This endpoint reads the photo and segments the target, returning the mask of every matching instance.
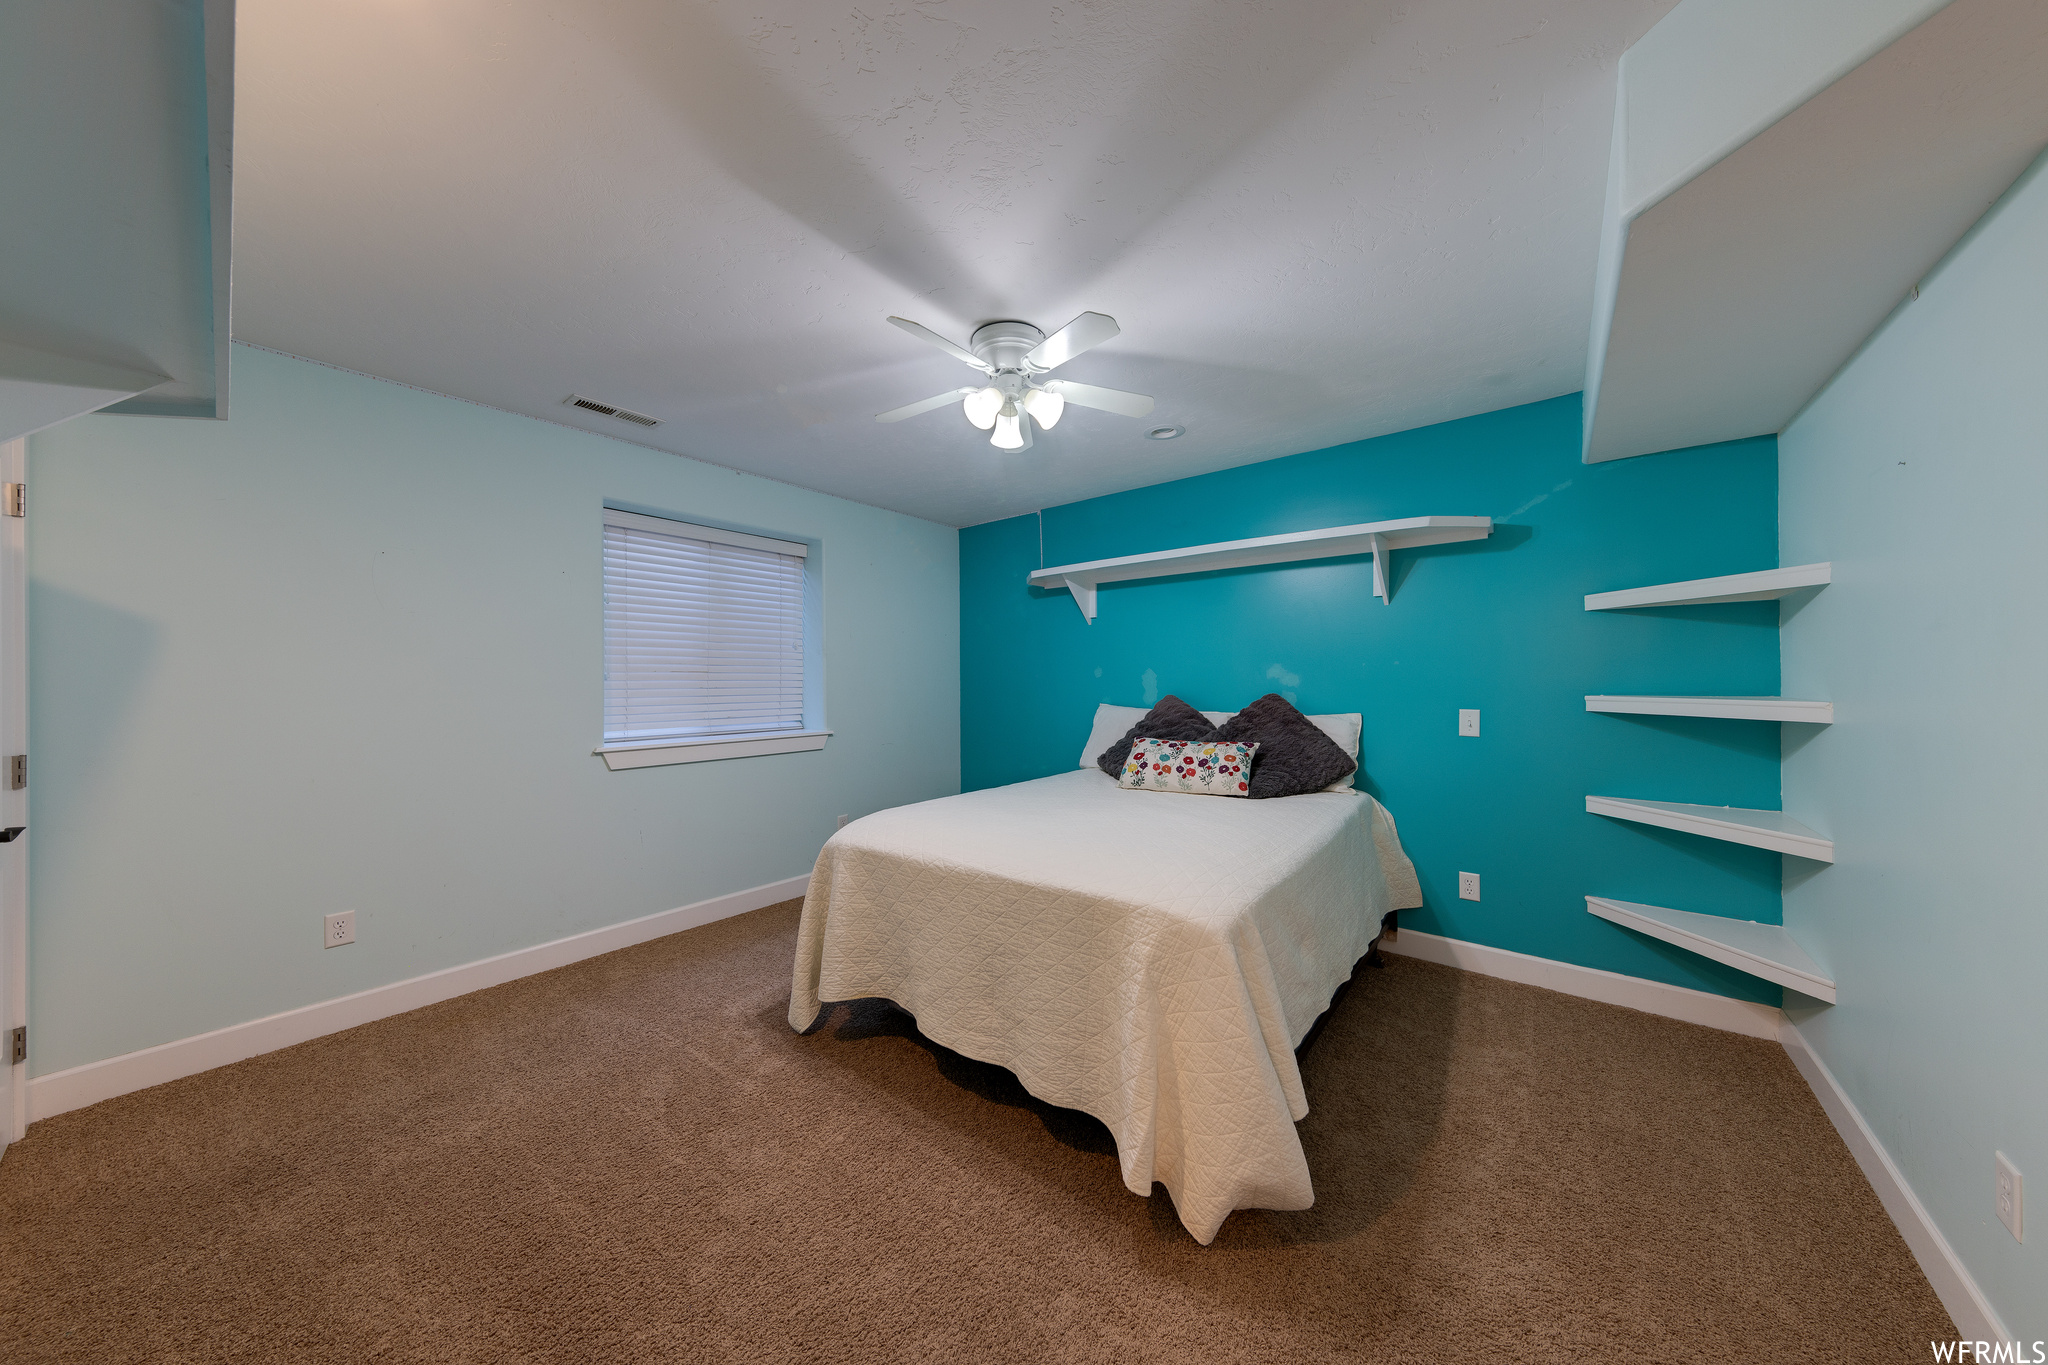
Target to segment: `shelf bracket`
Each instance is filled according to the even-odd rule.
[[[1074,577],[1065,577],[1062,581],[1071,593],[1086,622],[1092,625],[1097,613],[1096,585],[1092,582],[1084,581]]]
[[[1385,604],[1390,604],[1391,575],[1389,562],[1390,550],[1386,537],[1376,533],[1370,537],[1370,547],[1373,560],[1373,591]]]

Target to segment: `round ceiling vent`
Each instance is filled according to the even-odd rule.
[[[1184,433],[1184,427],[1176,425],[1170,425],[1152,428],[1145,433],[1147,439],[1163,441],[1177,438]]]

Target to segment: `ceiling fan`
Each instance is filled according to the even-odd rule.
[[[1057,423],[1067,402],[1127,416],[1142,417],[1152,412],[1154,400],[1148,396],[1064,380],[1034,381],[1074,357],[1120,334],[1116,320],[1101,313],[1085,312],[1049,337],[1032,324],[1011,320],[991,322],[975,330],[966,349],[913,321],[891,316],[887,321],[981,371],[989,381],[981,387],[964,387],[877,415],[876,422],[892,423],[960,401],[973,426],[992,431],[991,444],[1008,451],[1030,448],[1032,420],[1048,431]]]

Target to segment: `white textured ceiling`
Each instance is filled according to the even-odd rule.
[[[243,0],[240,11],[235,335],[268,347],[958,525],[1572,392],[1584,369],[1617,58],[1671,0],[1253,3],[1248,0],[840,0],[581,0]],[[962,384],[974,373],[883,323],[896,312],[962,341],[979,321],[1016,316],[1051,330],[1086,308],[1118,317],[1124,335],[1062,368],[1061,377],[1156,394],[1156,417],[1143,422],[1075,408],[1028,452],[997,452],[954,408],[879,427],[872,414]],[[645,433],[561,406],[572,390],[663,418]],[[1178,441],[1149,442],[1140,433],[1163,421],[1188,428]]]

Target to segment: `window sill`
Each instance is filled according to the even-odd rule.
[[[819,730],[739,737],[718,737],[698,739],[641,741],[604,745],[595,751],[612,771],[636,768],[818,750],[823,749],[832,731]]]

